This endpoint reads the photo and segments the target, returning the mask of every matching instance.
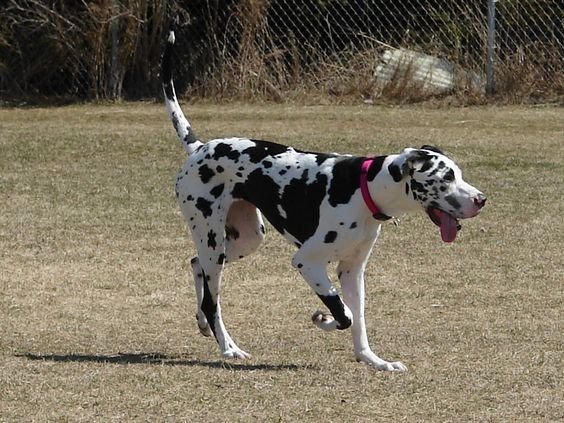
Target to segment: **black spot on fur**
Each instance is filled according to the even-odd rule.
[[[451,195],[447,195],[446,197],[445,195],[445,199],[454,209],[458,210],[461,208],[461,204],[460,203],[455,197]]]
[[[449,182],[453,182],[455,179],[455,175],[453,169],[449,169],[445,174],[444,173],[443,180]]]
[[[293,178],[284,189],[280,202],[282,207],[286,213],[286,218],[281,221],[284,229],[302,243],[313,235],[316,229],[319,225],[319,211],[321,202],[326,195],[327,185],[327,176],[320,173],[317,174],[314,181],[308,184],[309,173],[306,169],[302,174],[300,179]]]
[[[332,178],[328,192],[329,196],[329,203],[334,207],[340,204],[344,204],[348,203],[353,195],[360,187],[360,180],[361,166],[365,158],[359,157],[352,158],[346,157],[337,159],[332,172]],[[385,156],[374,157],[374,160],[367,174],[367,180],[372,181],[381,169]]]
[[[347,158],[337,159],[332,171],[332,177],[328,191],[329,196],[328,200],[331,206],[335,207],[339,205],[348,203],[356,190],[360,188],[360,168],[363,160],[363,158],[356,157],[354,158]]]
[[[249,156],[249,160],[253,163],[258,163],[270,156],[270,157],[286,152],[288,149],[288,147],[283,145],[271,142],[258,140],[252,140],[255,144],[255,146],[249,147],[242,151],[242,154],[245,154]]]
[[[267,160],[264,160],[262,163],[262,165],[265,167],[263,168],[268,168],[272,167],[272,162]]]
[[[201,212],[204,217],[208,217],[212,215],[212,210],[211,208],[212,202],[205,199],[206,198],[199,197],[196,202],[196,208]]]
[[[414,193],[415,194],[416,193],[427,194],[428,190],[424,187],[424,185],[420,183],[413,179],[412,179],[410,183],[411,189]]]
[[[217,264],[219,265],[223,265],[225,263],[226,255],[223,253],[221,253],[218,258]]]
[[[357,227],[357,222],[352,222],[349,228],[349,229],[353,229]]]
[[[204,163],[199,169],[199,173],[202,183],[208,183],[210,180],[215,174],[215,172],[206,165]]]
[[[237,162],[239,157],[241,153],[237,150],[233,149],[231,145],[226,143],[218,143],[215,147],[213,157],[216,161],[217,160],[222,157],[225,157],[232,161]]]
[[[216,237],[216,233],[212,230],[211,229],[208,233],[208,239],[207,246],[215,250],[217,246]]]
[[[333,154],[316,154],[316,158],[315,160],[317,165],[319,166],[324,163],[327,159],[335,157],[337,157],[337,155]]]
[[[225,170],[224,169],[223,167],[218,165],[216,168],[217,173],[221,173]]]
[[[328,231],[324,238],[324,243],[333,243],[337,237],[337,232],[335,231]]]
[[[210,192],[215,198],[217,198],[223,193],[224,189],[224,185],[223,183],[214,187]]]

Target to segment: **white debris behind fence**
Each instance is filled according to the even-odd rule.
[[[386,49],[381,58],[381,63],[376,67],[375,76],[379,82],[386,83],[398,78],[402,78],[407,79],[414,83],[418,84],[421,89],[430,93],[445,93],[451,91],[456,87],[457,83],[469,84],[473,88],[483,90],[483,78],[475,72],[456,67],[454,64],[445,59],[409,50],[403,49]]]

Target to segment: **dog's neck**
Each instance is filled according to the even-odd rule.
[[[420,205],[413,197],[409,185],[409,176],[404,177],[401,181],[396,182],[388,171],[379,171],[372,181],[369,181],[368,186],[371,195],[381,212],[386,215],[392,217],[396,217],[408,213],[414,212],[420,209]],[[390,155],[384,160],[383,169],[387,169],[394,159],[398,157],[397,155]],[[408,188],[406,190],[406,183]]]

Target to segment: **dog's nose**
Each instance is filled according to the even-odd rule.
[[[484,194],[480,193],[474,199],[474,204],[480,209],[484,207],[486,202],[487,198]]]

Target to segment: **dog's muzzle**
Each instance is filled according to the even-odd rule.
[[[459,220],[450,214],[438,208],[432,207],[428,207],[426,211],[432,222],[440,228],[441,237],[444,242],[453,242],[456,238],[457,234],[461,227]],[[487,198],[484,194],[480,193],[473,199],[474,209],[468,217],[469,218],[477,215],[485,205]]]

